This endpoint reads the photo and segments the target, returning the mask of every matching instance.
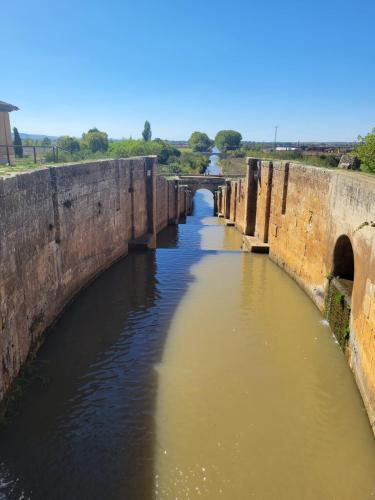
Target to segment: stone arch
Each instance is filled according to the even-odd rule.
[[[216,194],[214,193],[218,190],[218,186],[217,185],[213,185],[203,184],[205,185],[201,185],[189,186],[190,191],[191,189],[192,195],[193,196],[194,196],[198,190],[204,190],[204,189],[209,191],[214,195]]]
[[[206,192],[206,196],[208,196],[213,201],[212,214],[213,216],[217,215],[217,199],[216,190],[211,189],[207,186],[203,186],[197,186],[193,189],[192,190],[192,204],[194,205],[196,202],[196,196],[194,195],[197,195],[203,192]]]
[[[179,177],[182,184],[187,186],[191,190],[193,195],[200,189],[206,189],[210,191],[214,196],[219,187],[220,186],[225,185],[225,178],[220,176],[216,176],[196,175],[180,175]]]
[[[352,244],[348,236],[344,234],[339,237],[336,242],[333,255],[333,270],[332,272],[333,276],[338,277],[341,279],[352,281],[354,280],[354,254]]]
[[[352,244],[348,236],[344,234],[337,239],[333,253],[333,259],[332,272],[329,278],[329,284],[326,299],[326,315],[332,330],[341,347],[345,351],[349,341],[350,337],[351,307],[351,300],[354,282],[354,254]]]

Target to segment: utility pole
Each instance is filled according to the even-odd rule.
[[[276,151],[277,140],[277,136],[278,126],[275,126],[275,130],[274,143],[274,150]]]

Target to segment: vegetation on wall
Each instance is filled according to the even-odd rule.
[[[341,289],[339,282],[337,280],[331,279],[329,282],[328,292],[326,296],[325,313],[331,328],[342,349],[345,350],[350,336],[350,316],[351,312],[350,301],[350,297],[344,294]]]

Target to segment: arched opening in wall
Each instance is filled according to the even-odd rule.
[[[193,197],[193,211],[192,215],[196,217],[202,218],[207,217],[212,217],[214,214],[214,193],[210,190],[204,188],[200,189],[197,189]]]
[[[341,235],[336,242],[333,254],[333,263],[332,272],[329,278],[328,292],[326,298],[326,315],[332,330],[343,350],[345,349],[350,337],[351,296],[352,296],[355,269],[353,248],[349,237],[345,235]]]
[[[338,238],[335,246],[333,260],[333,276],[342,279],[352,281],[354,280],[354,255],[352,245],[350,240],[347,235],[343,235]]]

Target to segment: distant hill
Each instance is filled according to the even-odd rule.
[[[24,133],[20,132],[21,139],[41,140],[47,137],[53,141],[57,140],[58,138],[58,136],[52,136],[45,134],[46,135],[40,134],[32,134]]]

